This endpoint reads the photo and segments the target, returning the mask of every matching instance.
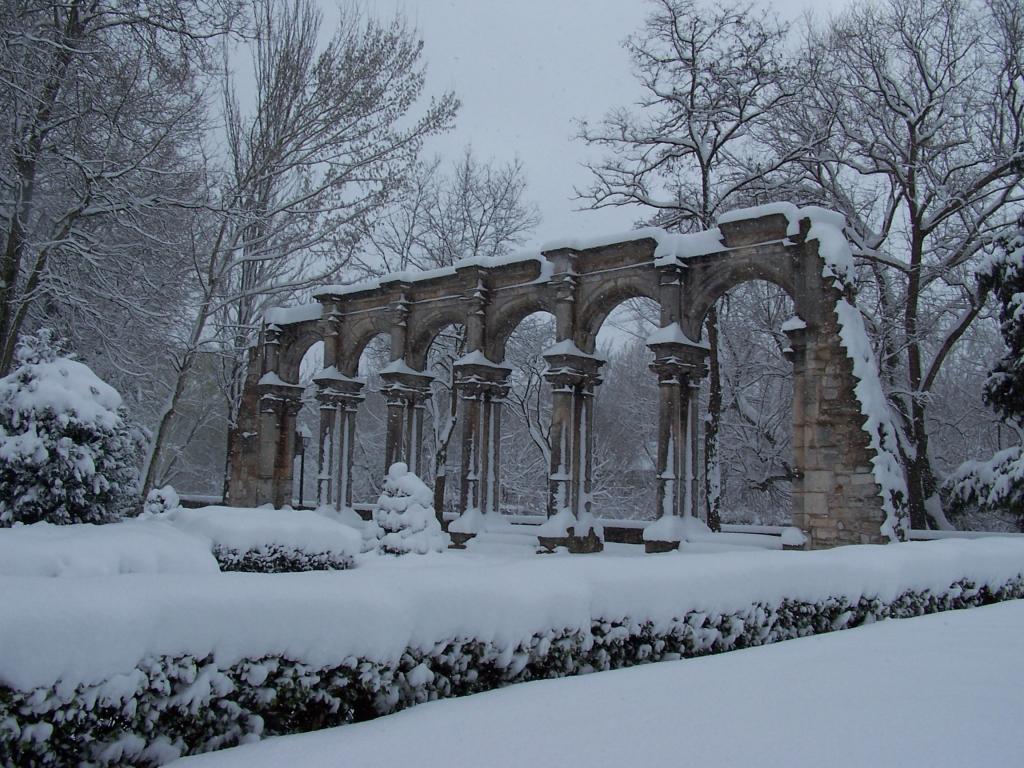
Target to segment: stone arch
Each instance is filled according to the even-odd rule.
[[[278,374],[283,381],[298,385],[301,363],[306,354],[313,345],[324,340],[317,323],[304,323],[298,326],[288,326],[280,341],[281,348]]]
[[[293,412],[298,396],[298,366],[307,349],[323,335],[329,358],[317,380],[324,416],[321,445],[339,441],[337,455],[342,458],[363,384],[355,379],[360,355],[373,337],[385,333],[392,344],[392,363],[385,370],[389,450],[415,433],[415,413],[429,389],[429,377],[413,368],[438,330],[454,322],[465,323],[474,355],[459,363],[461,397],[479,404],[480,431],[490,446],[499,443],[500,405],[507,388],[508,369],[500,365],[510,333],[528,314],[543,310],[556,316],[559,339],[577,345],[558,344],[548,350],[545,377],[558,401],[557,435],[552,438],[549,514],[562,520],[547,530],[568,532],[567,546],[600,545],[589,520],[590,451],[584,438],[593,431],[583,427],[593,410],[586,405],[600,379],[600,361],[580,350],[592,350],[601,324],[616,305],[631,297],[645,296],[661,305],[661,327],[649,340],[664,407],[659,410],[659,424],[672,427],[670,446],[682,447],[684,420],[693,425],[691,398],[682,394],[702,378],[706,350],[698,341],[707,309],[729,288],[750,280],[764,280],[784,288],[804,323],[788,327],[800,417],[795,460],[806,470],[799,517],[794,501],[794,522],[808,532],[813,547],[878,540],[903,527],[901,513],[878,503],[880,488],[870,469],[879,452],[877,431],[867,436],[852,364],[839,335],[850,326],[836,310],[841,294],[825,270],[819,247],[830,248],[829,264],[845,270],[842,218],[819,210],[782,204],[723,215],[717,230],[695,236],[648,231],[618,242],[566,246],[422,274],[403,273],[357,287],[326,286],[315,294],[320,305],[284,315],[301,321],[266,327],[261,347],[254,350],[238,432],[232,444],[246,466],[232,477],[231,503],[278,503],[289,475]],[[675,466],[672,515],[681,516],[678,487],[692,478]],[[539,534],[559,546],[563,535]],[[578,524],[561,527],[565,513]],[[899,502],[897,488],[887,495]]]
[[[744,409],[724,407],[720,410],[720,435],[745,435],[743,440],[734,441],[730,461],[719,458],[722,479],[719,511],[745,509],[759,517],[783,514],[784,520],[761,519],[764,523],[785,524],[793,510],[792,483],[800,472],[793,443],[796,373],[792,364],[790,342],[782,327],[797,313],[795,296],[779,281],[750,277],[728,286],[735,305],[717,307],[718,363],[723,405],[737,401],[741,392]],[[711,490],[707,475],[702,478],[702,508],[706,514],[712,509],[707,497]],[[711,413],[705,410],[701,438],[702,459],[708,447],[707,434]],[[739,309],[747,321],[737,326],[731,312]],[[712,380],[709,375],[701,390],[710,400]],[[706,333],[707,312],[699,322]],[[709,468],[705,460],[701,462],[702,475]],[[727,446],[722,441],[718,448],[725,452]],[[719,300],[727,293],[716,290]]]
[[[429,350],[440,333],[451,326],[458,326],[465,329],[466,323],[466,313],[463,307],[456,306],[447,306],[428,312],[414,313],[410,322],[411,331],[408,338],[406,360],[411,367],[417,370],[424,370]]]
[[[762,281],[773,284],[784,290],[793,302],[796,313],[809,322],[816,319],[817,311],[797,288],[796,274],[797,268],[789,254],[782,253],[776,258],[752,257],[742,258],[735,263],[716,263],[695,267],[694,279],[686,283],[683,298],[684,329],[694,341],[700,338],[706,316],[711,307],[727,292],[747,282]]]
[[[343,327],[337,366],[340,372],[347,376],[354,377],[358,375],[358,368],[360,359],[364,351],[373,339],[380,335],[386,336],[390,339],[391,325],[383,315],[367,315],[346,322]]]
[[[554,308],[546,293],[540,290],[536,290],[518,296],[511,300],[488,308],[486,320],[486,332],[483,350],[485,355],[494,362],[504,361],[508,340],[525,318],[538,312],[544,312],[555,316]]]
[[[600,285],[583,300],[578,310],[575,326],[575,343],[584,351],[592,354],[595,350],[596,337],[601,327],[609,315],[620,305],[629,299],[640,298],[650,299],[661,306],[656,286],[650,278],[653,274],[653,270],[649,270],[647,274],[629,276],[616,279]]]

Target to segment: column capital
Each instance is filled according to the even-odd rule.
[[[317,400],[323,405],[337,405],[352,406],[365,399],[362,391],[365,385],[365,380],[349,377],[342,374],[332,365],[315,374],[313,380],[317,387]]]
[[[274,372],[267,372],[257,383],[261,412],[271,412],[283,409],[289,413],[296,413],[301,409],[302,401],[303,387],[283,381]]]
[[[798,317],[794,317],[784,323],[781,329],[788,340],[788,346],[783,352],[784,355],[790,362],[795,364],[798,360],[802,361],[807,346],[809,333],[807,325]]]
[[[674,323],[659,329],[648,338],[647,345],[655,355],[655,359],[650,365],[650,369],[658,375],[659,383],[664,384],[684,383],[684,379],[695,380],[703,379],[707,372],[707,359],[710,351],[706,344],[692,340],[685,335],[678,323]]]
[[[503,399],[509,393],[509,381],[511,374],[511,368],[502,364],[492,362],[478,350],[469,353],[455,361],[453,368],[456,387],[463,397],[475,397],[488,396],[494,399]]]
[[[399,359],[393,361],[380,371],[381,391],[389,404],[406,404],[419,407],[431,394],[430,385],[434,378],[431,374],[416,370],[407,365],[404,360]]]
[[[571,340],[567,339],[555,344],[543,351],[542,355],[548,364],[543,374],[544,378],[556,388],[570,387],[588,391],[594,386],[601,384],[600,368],[606,361],[596,356],[582,352]]]

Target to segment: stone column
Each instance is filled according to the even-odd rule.
[[[271,503],[276,509],[291,504],[296,417],[301,407],[302,387],[281,381],[274,373],[268,373],[261,378],[258,388],[260,397],[259,438],[259,464],[256,500],[257,504]]]
[[[401,360],[396,360],[380,372],[381,390],[387,402],[387,428],[384,472],[395,462],[405,462],[411,472],[420,475],[423,469],[422,438],[424,403],[430,396],[430,384],[433,379],[432,375],[412,369]]]
[[[472,352],[455,362],[455,385],[463,431],[462,440],[460,501],[461,516],[448,527],[456,546],[462,546],[469,538],[485,529],[487,521],[500,514],[500,420],[504,400],[508,393],[511,369],[490,361],[479,352]]]
[[[548,512],[549,520],[541,528],[539,535],[542,545],[549,548],[565,546],[572,552],[594,552],[603,549],[602,532],[593,517],[591,501],[594,387],[601,382],[599,370],[604,361],[581,351],[568,339],[554,345],[543,354],[549,366],[543,376],[552,385],[551,462],[549,477]]]
[[[661,552],[677,548],[683,537],[683,517],[698,516],[698,496],[697,445],[699,429],[698,397],[701,378],[705,375],[707,347],[688,339],[677,324],[661,328],[649,338],[648,345],[656,355],[650,369],[659,377],[659,436],[657,474],[657,513],[660,518],[643,532],[646,552]]]
[[[328,507],[340,512],[352,509],[352,483],[351,479],[355,436],[355,422],[358,405],[364,398],[362,391],[365,382],[339,374],[334,367],[323,370],[313,379],[318,387],[317,398],[320,404],[320,428],[317,496],[319,507]]]

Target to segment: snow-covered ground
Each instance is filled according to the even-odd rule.
[[[1024,758],[1024,733],[1018,720],[1024,701],[1024,600],[897,621],[725,654],[573,678],[529,683],[465,698],[431,703],[369,722],[302,735],[283,737],[173,763],[179,768],[229,768],[417,766],[421,768],[587,766],[827,766],[831,768],[873,766],[1018,766]]]

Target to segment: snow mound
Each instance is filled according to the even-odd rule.
[[[715,555],[643,557],[606,554],[583,557],[547,557],[482,563],[438,556],[414,560],[416,567],[362,567],[343,572],[319,571],[271,577],[260,574],[191,573],[62,580],[0,576],[0,685],[27,691],[38,686],[92,684],[130,673],[146,658],[189,654],[200,659],[210,657],[222,668],[242,660],[278,655],[317,666],[339,664],[349,657],[396,662],[408,648],[434,648],[439,641],[471,637],[511,651],[534,634],[556,628],[589,633],[594,619],[665,627],[689,610],[718,614],[749,610],[753,604],[776,606],[788,599],[813,603],[845,595],[854,604],[863,596],[889,602],[911,590],[942,596],[959,580],[995,587],[1022,574],[1024,541],[1010,537],[847,547],[811,552],[745,551]]]
[[[703,537],[710,537],[715,535],[702,520],[691,515],[680,516],[674,515],[665,515],[644,528],[643,541],[681,542],[686,541],[696,541]]]
[[[211,506],[197,509],[179,508],[158,517],[181,531],[203,537],[214,545],[239,552],[259,549],[271,545],[275,545],[309,553],[333,553],[354,556],[362,550],[362,536],[354,529],[309,510]]]
[[[150,520],[128,520],[117,523],[104,525],[83,524],[57,525],[43,522],[0,530],[0,576],[73,578],[148,573],[216,573],[219,569],[206,540],[180,531],[167,524]]]

